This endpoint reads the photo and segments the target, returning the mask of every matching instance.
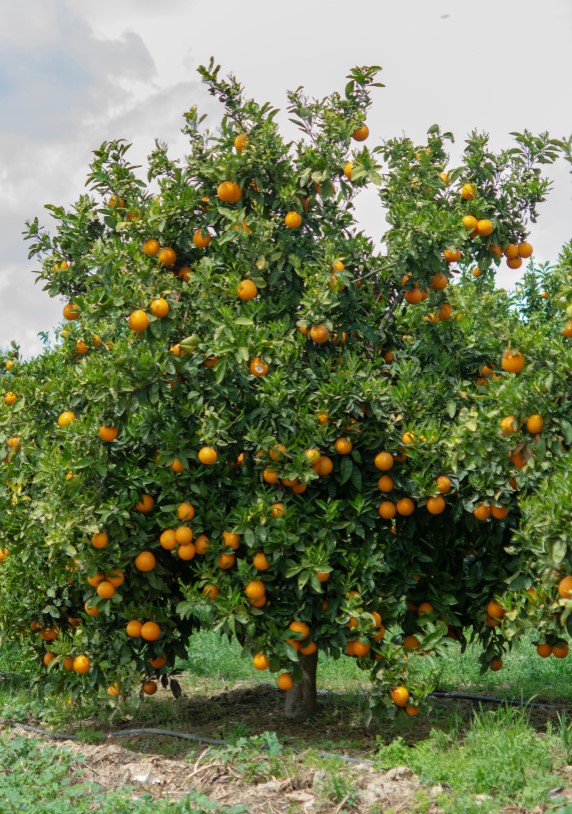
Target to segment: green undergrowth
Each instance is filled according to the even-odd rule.
[[[82,780],[81,762],[74,756],[61,749],[56,749],[31,738],[14,736],[4,733],[0,737],[0,811],[5,814],[89,814],[96,812],[103,814],[248,814],[244,806],[220,806],[209,801],[201,795],[193,794],[186,796],[183,801],[154,800],[151,796],[131,787],[113,791],[105,791],[99,786]]]

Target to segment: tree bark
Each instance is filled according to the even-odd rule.
[[[285,714],[287,718],[295,720],[302,720],[315,714],[317,710],[317,688],[316,679],[318,659],[318,650],[310,655],[300,655],[300,665],[302,672],[301,680],[286,694]]]

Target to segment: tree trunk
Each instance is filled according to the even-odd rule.
[[[318,650],[310,655],[300,655],[300,666],[302,670],[302,676],[300,681],[286,694],[285,714],[287,718],[295,720],[302,720],[315,714],[317,710],[317,691],[316,678],[318,659]]]

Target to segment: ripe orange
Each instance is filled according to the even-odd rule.
[[[256,569],[260,571],[264,571],[268,570],[270,566],[266,557],[264,553],[260,552],[255,554],[253,558],[253,564]]]
[[[263,670],[268,669],[269,665],[269,661],[266,655],[259,653],[253,657],[252,663],[256,670]]]
[[[235,137],[233,144],[238,153],[243,151],[248,141],[248,137],[245,133],[241,133]]]
[[[316,464],[319,460],[321,456],[320,451],[315,448],[310,448],[305,450],[304,454],[308,462],[312,465]],[[292,485],[292,482],[287,485]]]
[[[382,475],[378,480],[377,484],[380,491],[385,492],[391,492],[394,487],[394,482],[392,478],[388,475]]]
[[[475,198],[476,194],[476,189],[474,185],[469,183],[467,183],[462,186],[461,195],[464,200],[471,200]]]
[[[80,674],[84,674],[88,672],[91,667],[90,660],[86,655],[80,655],[74,658],[73,669],[76,673]]]
[[[170,467],[175,474],[179,474],[185,471],[185,466],[179,458],[175,457],[171,463]]]
[[[237,550],[240,544],[240,535],[234,532],[230,532],[225,529],[222,533],[223,540],[225,545],[233,549],[233,550]]]
[[[503,507],[492,505],[491,508],[492,517],[499,520],[503,519],[507,517],[509,513],[509,507]]]
[[[92,587],[96,587],[105,579],[105,575],[99,572],[97,572],[93,577],[87,577],[87,581]]]
[[[368,138],[369,134],[369,130],[368,125],[364,124],[360,127],[355,129],[352,134],[352,139],[358,142],[363,142]]]
[[[567,657],[569,652],[569,647],[568,643],[563,640],[558,640],[552,647],[552,653],[556,658],[561,659]]]
[[[407,303],[412,304],[416,304],[420,303],[423,299],[423,293],[418,284],[416,282],[413,288],[408,289],[405,293],[404,297]]]
[[[305,640],[309,636],[310,632],[310,628],[308,624],[304,622],[298,620],[294,620],[288,625],[288,629],[297,634],[301,634],[294,641]]]
[[[309,333],[312,340],[318,344],[323,344],[328,341],[330,337],[330,333],[328,329],[323,325],[319,324],[312,327]]]
[[[318,580],[320,583],[324,583],[328,581],[331,575],[331,572],[316,572],[316,576]]]
[[[429,512],[433,515],[438,515],[442,513],[445,509],[446,505],[444,498],[440,495],[436,497],[431,497],[427,500],[426,507]]]
[[[278,502],[273,504],[272,504],[271,508],[270,513],[273,518],[281,518],[285,513],[285,507],[283,503]]]
[[[175,533],[173,529],[166,529],[161,533],[160,538],[160,545],[166,550],[174,550],[176,547],[176,542]]]
[[[211,584],[206,584],[203,589],[203,593],[207,599],[213,601],[219,595],[220,591],[216,586]]]
[[[552,653],[552,646],[548,643],[539,643],[536,648],[537,653],[540,657],[545,658],[549,657]]]
[[[139,501],[135,505],[135,510],[141,513],[149,513],[153,508],[155,504],[154,499],[150,495],[146,494],[142,494]]]
[[[235,555],[231,554],[221,553],[217,561],[217,566],[223,570],[227,570],[231,569],[234,565],[236,560]]]
[[[368,654],[370,649],[369,644],[356,640],[353,645],[354,655],[358,657],[362,657]],[[305,652],[302,648],[300,652]]]
[[[182,521],[189,521],[193,519],[195,515],[195,511],[194,507],[190,504],[186,502],[182,502],[177,509],[177,514],[178,518]]]
[[[392,468],[394,463],[394,459],[392,455],[388,452],[381,452],[376,455],[374,460],[374,464],[376,468],[382,471],[387,471]]]
[[[237,203],[242,197],[242,191],[238,183],[231,181],[224,181],[217,186],[217,195],[222,202],[229,203]]]
[[[59,427],[63,428],[69,426],[75,419],[75,414],[70,411],[65,411],[60,414],[57,420]],[[11,403],[10,401],[6,403]]]
[[[192,543],[180,545],[177,551],[177,556],[181,559],[185,561],[189,561],[193,559],[196,553],[195,547]]]
[[[325,477],[329,475],[333,471],[334,465],[332,460],[327,456],[321,455],[317,462],[311,466],[313,470],[321,477]]]
[[[97,606],[90,606],[87,601],[84,604],[84,609],[87,615],[94,617],[98,616],[100,612]]]
[[[521,258],[529,258],[533,252],[533,248],[531,244],[526,242],[522,242],[518,247],[518,253]]]
[[[124,583],[125,579],[123,571],[117,568],[114,568],[107,577],[107,581],[109,581],[115,588],[120,587]]]
[[[559,596],[565,599],[572,599],[572,576],[565,576],[559,581],[558,586],[558,590]]]
[[[384,519],[391,519],[395,517],[397,511],[395,503],[388,501],[383,501],[378,508],[378,512],[380,516]]]
[[[515,352],[509,349],[508,349],[503,352],[501,363],[502,369],[511,373],[518,373],[523,369],[525,362],[524,356],[518,351]]]
[[[473,215],[467,215],[462,218],[462,222],[467,232],[469,232],[471,237],[478,235],[478,221]]]
[[[448,279],[446,275],[440,272],[432,277],[430,282],[432,290],[438,291],[443,290],[448,284]]]
[[[104,532],[97,532],[92,535],[91,541],[94,548],[98,549],[102,549],[106,547],[108,543],[108,535]]]
[[[147,641],[154,641],[158,640],[161,634],[161,630],[159,625],[154,621],[146,621],[141,627],[140,632],[140,636]]]
[[[101,440],[108,443],[114,441],[118,436],[119,431],[116,427],[108,426],[100,426],[98,433]]]
[[[402,645],[405,650],[412,651],[419,649],[421,645],[420,641],[413,635],[409,635],[404,638]]]
[[[500,422],[500,427],[501,425],[503,435],[509,435],[512,433],[517,432],[519,428],[513,415],[511,415],[503,418]]]
[[[148,663],[155,669],[161,669],[167,662],[167,657],[164,653],[156,657],[148,659]]]
[[[82,339],[80,339],[76,341],[75,352],[78,355],[85,355],[88,353],[89,349],[88,347]]]
[[[416,439],[414,433],[410,432],[405,432],[402,436],[402,442],[405,446],[408,445],[415,443]]]
[[[245,593],[249,599],[259,599],[265,595],[265,587],[264,583],[260,580],[250,580],[245,587]]]
[[[266,596],[266,595],[263,596],[257,599],[250,600],[250,605],[253,607],[257,608],[261,608],[265,606],[267,601]]]
[[[398,686],[391,691],[391,698],[394,704],[398,707],[403,708],[407,706],[410,696],[409,691],[403,686]]]
[[[210,234],[205,230],[199,228],[195,232],[193,236],[193,243],[196,248],[202,249],[208,247],[212,239]]]
[[[481,276],[481,272],[479,268],[477,267],[476,266],[471,272],[473,276],[477,278]]]
[[[46,652],[43,657],[43,662],[46,667],[56,658],[56,654],[52,652]]]
[[[156,564],[156,559],[152,552],[148,551],[141,551],[137,556],[134,561],[135,566],[138,570],[142,572],[146,572],[150,571],[154,569]]]
[[[441,320],[446,321],[450,321],[452,314],[452,308],[450,303],[446,302],[438,309],[438,314]]]
[[[477,229],[478,227],[478,234],[483,237],[487,237],[487,236],[491,235],[494,230],[493,224],[490,220],[486,219],[482,219],[478,221]]]
[[[337,452],[341,455],[345,455],[350,453],[353,447],[352,442],[348,439],[344,438],[340,438],[336,440],[334,445]]]
[[[353,162],[350,161],[345,164],[343,171],[344,176],[349,180],[351,181],[352,180],[353,170]]]
[[[258,292],[257,287],[253,281],[249,279],[243,279],[239,284],[236,290],[239,298],[244,301],[248,301],[253,299],[257,296]]]
[[[478,521],[484,521],[490,518],[491,514],[491,509],[490,505],[480,502],[473,510],[473,514]]]
[[[202,534],[197,537],[194,542],[196,553],[199,555],[204,555],[208,549],[210,543],[209,539],[206,535]]]
[[[492,659],[489,665],[490,670],[494,672],[499,671],[503,666],[503,662],[502,658],[499,657]]]
[[[184,282],[189,282],[193,270],[189,267],[184,266],[180,268],[176,273],[176,277]]]
[[[150,680],[145,682],[142,686],[143,692],[147,695],[153,695],[157,692],[158,686],[155,681]]]
[[[200,449],[198,453],[198,458],[200,462],[204,465],[211,465],[215,464],[218,458],[217,452],[214,448],[206,446]]]
[[[115,593],[115,588],[112,583],[106,580],[102,580],[97,587],[97,593],[101,598],[106,599],[110,599]]]
[[[164,266],[170,268],[174,266],[176,262],[176,252],[170,247],[162,247],[159,251],[157,256],[160,263]]]
[[[249,370],[251,374],[257,377],[263,376],[267,374],[269,368],[267,363],[260,357],[256,357],[249,363]]]
[[[329,419],[329,414],[326,412],[319,412],[317,416],[318,422],[322,425],[324,425],[328,423]]]
[[[154,315],[158,318],[163,318],[167,316],[169,312],[170,308],[169,304],[163,297],[152,300],[150,305],[150,309]]]
[[[180,545],[187,545],[193,542],[193,533],[192,529],[187,526],[179,526],[174,532],[173,536],[176,542]]]
[[[284,219],[284,223],[288,229],[296,229],[300,227],[302,223],[302,217],[298,212],[294,211],[289,211],[286,215]]]
[[[149,319],[145,311],[139,309],[132,312],[128,320],[128,324],[130,329],[135,332],[143,332],[148,327],[149,323]]]
[[[399,500],[396,505],[396,509],[399,514],[403,516],[408,516],[412,514],[415,508],[413,501],[409,497],[404,497]]]
[[[534,414],[529,416],[526,422],[526,427],[529,432],[533,434],[537,434],[541,432],[544,425],[544,421],[542,417],[538,414]]]
[[[147,239],[142,245],[142,251],[148,256],[156,256],[160,249],[160,245],[158,241],[154,239]]]
[[[441,475],[436,478],[436,484],[438,491],[442,494],[446,494],[450,491],[451,487],[451,481],[447,476]]]
[[[74,657],[72,656],[67,656],[63,659],[62,666],[66,671],[72,671],[73,669]]]
[[[294,686],[294,682],[292,677],[290,673],[285,672],[279,675],[277,679],[277,684],[278,688],[284,691],[290,691]]]
[[[114,697],[118,695],[120,691],[119,685],[116,681],[113,684],[108,687],[106,691],[109,696]]]
[[[417,611],[418,615],[421,616],[434,612],[434,608],[430,602],[423,602],[418,606]]]
[[[286,453],[286,447],[282,444],[274,444],[269,451],[269,457],[274,461],[278,461],[282,459],[284,453]]]
[[[511,269],[515,270],[521,267],[522,265],[522,259],[521,257],[518,257],[507,260],[507,266]]]
[[[518,255],[518,245],[511,243],[509,243],[503,252],[505,257],[508,259],[515,259]]]
[[[66,320],[71,321],[77,320],[79,318],[80,314],[79,306],[71,302],[65,305],[63,309],[63,315]]]
[[[442,172],[438,174],[438,176],[445,185],[449,185],[450,183],[450,178],[447,172]]]

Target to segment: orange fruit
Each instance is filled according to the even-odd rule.
[[[43,657],[43,662],[46,667],[57,657],[55,653],[51,652],[46,652]]]
[[[467,183],[462,186],[461,195],[464,200],[471,200],[475,198],[476,194],[476,190],[474,184]]]
[[[478,521],[484,521],[490,518],[492,512],[490,505],[480,502],[473,510],[473,514]]]
[[[493,224],[490,220],[486,219],[482,219],[478,221],[477,229],[480,236],[485,237],[491,235],[494,230]]]
[[[79,318],[80,314],[79,306],[77,304],[70,302],[65,305],[63,309],[63,315],[66,320],[71,321],[77,320]]]
[[[423,602],[418,606],[417,611],[418,615],[421,616],[434,612],[434,608],[430,602]]]
[[[481,272],[479,268],[477,267],[476,266],[471,272],[473,276],[477,278],[481,276]]]
[[[522,242],[518,247],[518,253],[521,258],[529,258],[533,252],[533,248],[531,244],[527,242]]]
[[[179,474],[185,471],[185,466],[179,458],[174,458],[170,465],[170,469],[177,474]]]
[[[245,587],[245,593],[249,599],[259,599],[265,595],[265,587],[264,583],[260,580],[250,580]]]
[[[442,494],[446,494],[450,491],[451,487],[451,481],[447,476],[441,475],[436,478],[436,484],[438,491]]]
[[[324,425],[328,423],[329,419],[329,414],[326,412],[319,412],[317,416],[318,422],[322,425]]]
[[[502,619],[506,616],[506,612],[504,608],[495,600],[490,600],[487,605],[486,609],[486,613],[490,618],[498,621]]]
[[[337,452],[341,455],[345,455],[350,453],[353,447],[352,442],[348,439],[344,438],[340,438],[335,441],[334,446]]]
[[[382,471],[386,471],[392,468],[394,463],[393,457],[390,453],[386,452],[381,452],[376,455],[374,460],[374,464],[376,468]]]
[[[537,434],[541,432],[544,425],[544,421],[542,417],[538,414],[534,414],[529,416],[526,422],[526,427],[529,432],[533,434]]]
[[[80,339],[76,341],[75,352],[78,355],[84,355],[88,353],[89,349],[88,347],[83,340]]]
[[[290,673],[285,672],[280,674],[277,679],[277,684],[278,688],[284,691],[290,691],[294,686],[294,682],[292,677]]]
[[[420,710],[419,706],[415,705],[411,705],[409,704],[405,707],[405,711],[408,716],[413,717],[417,716]]]
[[[192,268],[184,266],[180,268],[176,273],[176,277],[184,282],[189,282],[192,272]]]
[[[507,266],[511,269],[515,270],[521,267],[522,265],[522,259],[521,257],[518,257],[507,260]]]
[[[414,433],[410,432],[405,432],[402,436],[402,442],[405,446],[411,444],[413,444],[416,440]]]
[[[307,460],[311,465],[315,465],[320,459],[321,455],[319,450],[315,448],[310,448],[305,450],[304,454]],[[293,485],[291,483],[287,485]]]
[[[257,608],[261,608],[265,606],[267,601],[267,600],[265,595],[257,599],[250,600],[250,605],[253,607]]]
[[[195,231],[193,238],[193,243],[195,247],[200,249],[207,248],[212,240],[211,236],[207,231],[200,228]]]
[[[461,258],[462,254],[460,250],[455,248],[451,248],[444,250],[443,255],[445,259],[448,263],[458,262]]]
[[[352,134],[352,139],[358,142],[363,142],[368,138],[369,134],[369,129],[367,125],[363,123],[363,125],[355,129]]]
[[[154,239],[147,239],[142,245],[142,251],[148,256],[156,256],[160,249],[160,245],[158,241]]]
[[[58,426],[62,428],[69,426],[75,419],[75,414],[70,411],[65,411],[60,414],[57,420]]]
[[[270,513],[273,518],[279,518],[283,516],[285,512],[285,507],[283,503],[279,502],[272,504],[271,508]]]
[[[219,594],[219,590],[216,586],[211,584],[206,584],[203,589],[203,593],[207,599],[212,600],[216,599]]]
[[[153,695],[157,692],[158,686],[155,681],[150,680],[145,682],[142,686],[143,692],[147,695]]]
[[[399,500],[396,505],[396,509],[399,514],[403,516],[408,516],[412,514],[415,508],[413,501],[409,497],[404,497]]]
[[[66,671],[72,671],[73,669],[74,657],[72,656],[67,656],[63,659],[62,666]]]
[[[503,435],[509,435],[512,433],[517,432],[519,428],[513,415],[511,415],[503,418],[500,422],[500,427],[501,425]]]
[[[421,647],[421,643],[414,635],[409,635],[404,638],[402,645],[405,650],[413,651],[417,650]]]
[[[391,699],[395,705],[401,708],[405,708],[408,703],[410,695],[409,691],[403,686],[398,686],[391,691]]]
[[[330,576],[331,576],[331,572],[316,572],[316,576],[317,578],[320,583],[324,583],[329,580]]]
[[[430,282],[432,290],[438,291],[443,290],[448,284],[448,279],[446,275],[440,272],[432,277]]]
[[[558,586],[558,590],[559,596],[565,599],[572,599],[572,576],[565,576],[559,581]]]
[[[180,526],[174,530],[174,538],[176,542],[180,545],[189,545],[193,540],[193,533],[192,529],[187,526]]]
[[[498,657],[492,660],[489,665],[490,670],[494,672],[499,671],[503,666],[503,662],[502,658]]]
[[[92,587],[96,587],[105,579],[105,575],[99,572],[97,572],[93,577],[87,577],[87,581]]]
[[[118,695],[120,691],[119,685],[116,681],[113,684],[108,687],[106,691],[109,696],[114,697]]]
[[[180,545],[177,551],[177,556],[181,559],[185,561],[189,561],[193,559],[196,553],[195,547],[192,543]]]
[[[440,495],[437,497],[431,497],[427,500],[426,507],[429,512],[433,515],[438,515],[442,513],[445,509],[446,505],[444,498]]]
[[[313,470],[321,477],[325,477],[329,475],[333,471],[334,465],[332,460],[327,456],[321,455],[317,462],[311,466]]]
[[[135,505],[135,510],[141,513],[149,513],[153,508],[155,504],[154,499],[150,495],[146,494],[142,494],[139,501]]]
[[[87,601],[84,604],[84,609],[87,615],[94,617],[98,616],[100,612],[98,608],[95,606],[90,606]]]
[[[148,551],[141,551],[136,557],[134,561],[135,566],[138,570],[142,572],[146,572],[150,571],[154,569],[156,564],[156,559],[152,552]]]
[[[269,569],[269,564],[267,559],[264,553],[260,552],[255,554],[253,558],[253,564],[256,569],[260,571],[265,571]]]
[[[163,318],[167,316],[169,312],[170,307],[167,301],[163,298],[158,298],[153,300],[150,305],[150,309],[154,315],[158,318]]]
[[[190,504],[186,502],[182,502],[177,509],[177,514],[178,518],[182,521],[189,521],[193,519],[195,515],[195,511],[194,507]]]
[[[166,550],[174,550],[176,547],[176,542],[175,533],[173,529],[166,529],[161,533],[160,538],[160,545]]]
[[[509,513],[509,509],[506,507],[502,507],[494,505],[491,505],[491,509],[492,517],[499,520],[503,519],[507,517]]]
[[[308,624],[304,622],[298,620],[294,620],[288,625],[288,629],[295,633],[300,635],[297,640],[305,640],[309,636],[310,632],[310,628]]]
[[[155,641],[159,638],[161,634],[161,630],[158,624],[154,621],[146,621],[141,627],[140,632],[140,636],[147,641]]]
[[[569,646],[564,640],[558,640],[552,647],[552,653],[556,658],[561,659],[567,657],[569,652]]]
[[[288,229],[296,229],[300,227],[302,223],[302,217],[298,212],[294,211],[289,211],[286,215],[284,219],[284,223]]]
[[[368,654],[370,649],[369,644],[356,640],[353,646],[354,655],[358,657],[362,657]],[[302,648],[301,652],[304,652]]]
[[[97,532],[92,535],[91,541],[94,548],[98,549],[102,549],[106,547],[108,543],[108,535],[104,532]]]
[[[257,287],[253,281],[249,279],[243,279],[239,284],[236,290],[239,298],[244,301],[248,301],[253,299],[257,296],[258,292]]]
[[[211,465],[215,464],[218,458],[218,455],[215,449],[211,447],[204,447],[199,450],[198,454],[198,458],[201,463],[205,465]]]
[[[462,222],[466,230],[470,235],[472,237],[478,235],[478,221],[473,215],[467,215],[462,218]]]
[[[256,670],[263,670],[268,669],[269,665],[269,661],[266,655],[259,653],[253,657],[252,663]]]
[[[450,304],[446,302],[438,309],[438,314],[441,320],[448,321],[451,319],[452,313],[452,308]]]
[[[174,250],[170,247],[164,247],[159,250],[157,257],[160,263],[164,266],[170,268],[174,266],[176,262],[176,254]]]
[[[323,325],[319,324],[312,327],[309,333],[312,340],[318,344],[323,344],[328,341],[330,337],[330,333],[328,329]]]
[[[248,142],[248,137],[245,133],[241,133],[235,137],[233,143],[235,148],[237,152],[241,152],[245,147]]]
[[[384,361],[388,364],[392,363],[394,359],[394,354],[392,350],[387,350],[383,355]]]
[[[164,653],[156,657],[148,659],[148,663],[155,669],[161,669],[167,662],[167,657]]]
[[[234,532],[230,532],[225,529],[222,533],[224,544],[234,550],[238,549],[240,542],[240,535]]]
[[[537,653],[540,657],[545,658],[549,657],[552,653],[552,646],[548,643],[539,643],[536,648]]]
[[[142,309],[137,309],[131,313],[128,320],[128,324],[130,329],[135,332],[143,332],[148,327],[149,323],[149,319],[146,313]]]
[[[242,197],[242,191],[238,183],[231,181],[224,181],[217,186],[217,195],[222,202],[229,203],[237,203]]]
[[[119,431],[116,427],[106,426],[100,426],[98,433],[101,440],[108,443],[114,441],[118,436]]]
[[[511,243],[509,243],[503,252],[505,257],[508,259],[515,259],[518,255],[518,245]]]
[[[345,164],[343,171],[344,176],[349,180],[351,181],[352,180],[353,170],[353,162],[350,161]]]
[[[259,357],[255,357],[249,364],[249,370],[252,375],[259,377],[266,375],[268,372],[268,365],[263,359]]]
[[[384,519],[391,519],[395,517],[397,511],[395,503],[388,501],[383,501],[378,508],[378,512],[380,516]]]
[[[394,482],[392,478],[388,475],[384,475],[379,478],[377,484],[380,491],[385,492],[391,492],[394,487]]]
[[[196,553],[199,555],[204,555],[208,549],[210,543],[209,539],[206,535],[202,534],[197,537],[194,542]]]
[[[84,674],[88,672],[91,667],[90,660],[86,655],[80,655],[74,658],[73,669],[76,673],[80,674]]]
[[[234,566],[236,560],[235,555],[231,554],[221,553],[217,561],[217,566],[223,570],[228,570]]]
[[[106,599],[110,599],[115,593],[115,588],[112,583],[106,580],[102,580],[97,587],[97,593],[101,598]]]
[[[518,373],[523,369],[525,362],[524,356],[518,351],[514,352],[508,349],[503,352],[501,363],[502,369],[511,373]]]

